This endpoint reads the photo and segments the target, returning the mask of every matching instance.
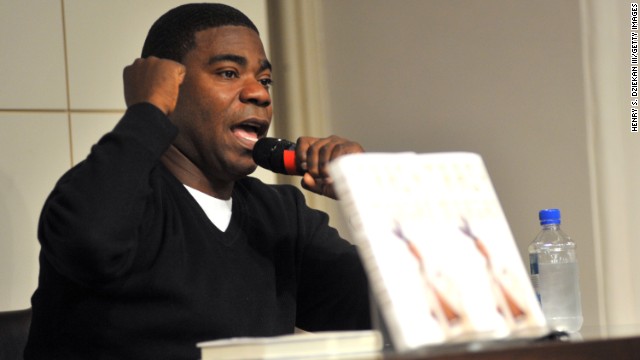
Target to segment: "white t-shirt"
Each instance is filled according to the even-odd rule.
[[[232,210],[232,199],[226,200],[218,199],[188,186],[184,185],[185,187],[201,207],[212,223],[220,230],[224,232],[227,228],[230,221]]]

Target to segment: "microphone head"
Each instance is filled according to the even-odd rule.
[[[254,145],[252,156],[255,163],[260,166],[271,171],[278,173],[290,175],[299,173],[297,172],[295,167],[295,163],[291,164],[291,158],[294,162],[295,150],[296,144],[290,141],[283,139],[265,137],[258,140]]]

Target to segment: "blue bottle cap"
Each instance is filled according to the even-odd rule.
[[[540,223],[541,225],[560,224],[561,222],[561,214],[559,209],[544,209],[539,211],[539,217]]]

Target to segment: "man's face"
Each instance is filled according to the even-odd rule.
[[[251,155],[256,138],[265,136],[271,121],[272,111],[269,87],[271,80],[271,69],[258,34],[248,28],[239,26],[223,26],[200,31],[195,34],[196,46],[185,55],[182,62],[186,68],[186,76],[181,86],[177,105],[170,117],[172,121],[180,130],[178,137],[174,143],[214,184],[232,181],[252,173],[256,167]]]

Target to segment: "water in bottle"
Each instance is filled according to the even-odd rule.
[[[561,218],[559,209],[544,209],[539,212],[539,217],[542,228],[540,232],[528,248],[530,260],[530,272],[533,285],[548,323],[551,328],[558,331],[577,332],[581,327],[583,322],[579,283],[579,272],[576,254],[576,246],[572,239],[560,229]]]

